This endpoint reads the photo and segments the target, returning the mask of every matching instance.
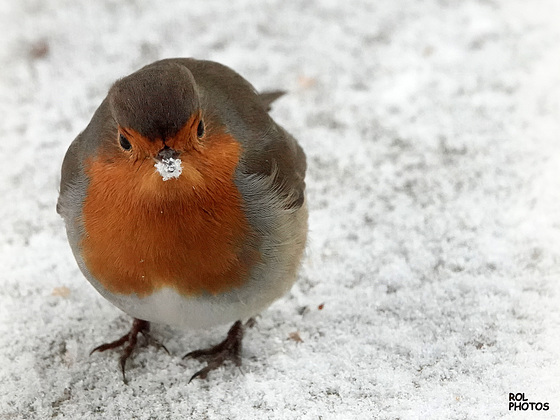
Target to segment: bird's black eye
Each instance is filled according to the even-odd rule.
[[[200,120],[200,121],[197,128],[197,134],[198,138],[201,138],[204,134],[205,129],[204,124],[202,120]]]
[[[127,138],[122,134],[119,135],[119,140],[121,147],[125,150],[130,150],[132,146],[131,145]]]

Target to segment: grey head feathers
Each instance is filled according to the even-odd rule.
[[[194,113],[198,113],[200,109],[200,101],[194,78],[189,69],[182,65],[170,62],[166,62],[155,66],[147,66],[132,74],[119,80],[111,87],[108,97],[113,116],[118,124],[124,128],[131,128],[151,140],[159,138],[164,139],[174,136],[185,124]]]

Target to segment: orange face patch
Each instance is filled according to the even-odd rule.
[[[129,154],[129,158],[136,160],[156,155],[165,145],[179,152],[182,152],[194,149],[200,152],[201,146],[197,138],[197,128],[198,124],[201,120],[201,115],[195,113],[177,133],[173,138],[166,139],[165,143],[161,140],[152,141],[143,136],[134,129],[127,127],[119,127],[119,134],[122,134],[129,140],[133,147]]]
[[[108,290],[114,293],[148,295],[164,287],[171,287],[185,295],[194,295],[206,292],[215,294],[240,286],[247,280],[250,268],[259,260],[255,237],[243,212],[241,196],[233,181],[234,172],[239,160],[240,146],[231,136],[222,133],[211,137],[205,143],[180,154],[183,171],[178,178],[164,181],[154,167],[154,160],[149,157],[134,156],[118,149],[105,152],[87,162],[86,171],[90,181],[83,207],[83,224],[86,232],[81,243],[82,256],[91,274]],[[162,144],[152,147],[161,148]]]

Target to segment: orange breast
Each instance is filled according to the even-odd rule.
[[[182,154],[183,172],[179,178],[165,181],[156,172],[151,159],[132,162],[118,151],[99,156],[87,162],[86,171],[90,180],[83,208],[83,223],[86,232],[81,243],[82,254],[89,271],[105,288],[114,293],[148,295],[163,287],[171,287],[185,295],[194,295],[206,292],[215,294],[240,286],[247,280],[250,268],[259,260],[255,235],[251,230],[243,211],[241,196],[233,182],[234,171],[239,159],[240,145],[228,135],[220,135],[200,150]]]

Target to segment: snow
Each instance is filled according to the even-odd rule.
[[[163,181],[166,181],[170,179],[177,178],[181,175],[182,171],[182,164],[181,160],[177,158],[177,159],[171,157],[169,158],[164,158],[160,161],[153,165],[156,169],[156,170],[162,177]]]
[[[147,0],[76,2],[65,0],[25,0],[0,3],[2,42],[0,49],[0,235],[0,419],[302,418],[429,419],[560,418],[560,199],[560,117],[560,5],[559,1],[437,0],[386,2],[366,0],[309,2],[189,1],[152,2]],[[132,321],[95,292],[77,268],[55,209],[61,162],[69,143],[85,127],[113,81],[156,59],[178,56],[216,60],[235,69],[260,89],[285,89],[289,93],[274,103],[273,117],[299,139],[307,154],[310,239],[298,281],[290,293],[267,309],[245,336],[242,368],[230,365],[188,385],[188,380],[203,364],[180,358],[187,352],[221,341],[229,327],[194,332],[155,324],[153,334],[172,354],[146,345],[128,363],[129,386],[123,384],[115,351],[88,355],[95,346],[124,334]],[[532,402],[549,402],[549,411],[508,412],[508,395],[521,392]]]

